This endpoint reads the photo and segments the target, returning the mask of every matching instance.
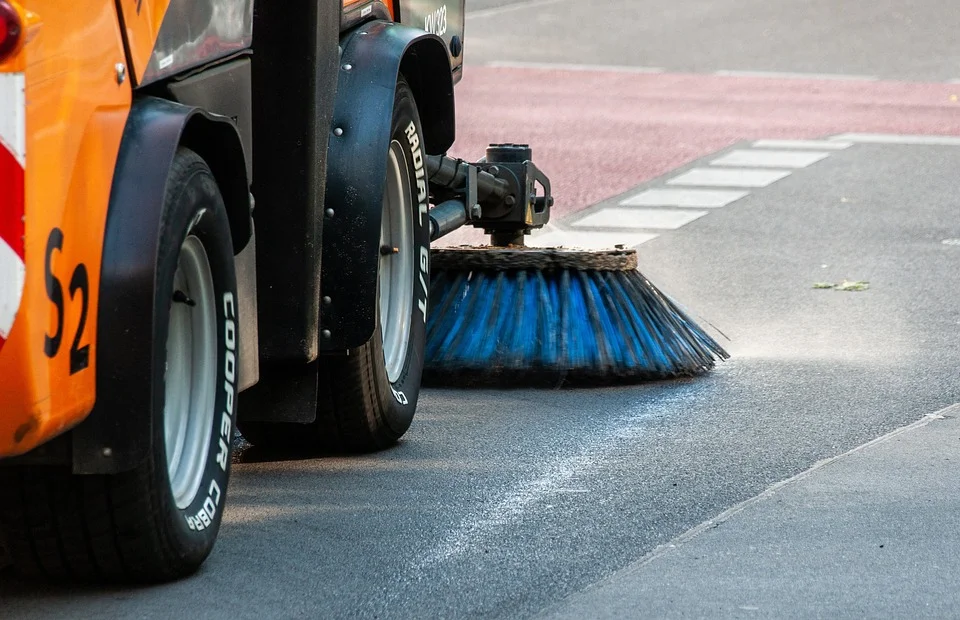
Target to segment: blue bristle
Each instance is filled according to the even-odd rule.
[[[528,375],[562,378],[566,380],[646,380],[696,375],[712,368],[716,360],[729,357],[722,347],[638,271],[580,271],[567,269],[531,270],[476,271],[436,270],[432,276],[426,350],[425,380],[449,377],[495,378],[508,381],[521,381]]]

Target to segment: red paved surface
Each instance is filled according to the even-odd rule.
[[[848,132],[960,135],[960,104],[950,98],[960,94],[960,85],[920,83],[748,78],[676,74],[641,74],[477,67],[468,66],[457,90],[458,139],[450,153],[467,159],[479,159],[488,141],[530,142],[534,149],[534,159],[551,178],[557,203],[553,217],[559,218],[741,140],[765,138],[818,138]]]

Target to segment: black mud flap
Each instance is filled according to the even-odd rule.
[[[426,153],[443,154],[452,145],[455,135],[453,81],[446,45],[440,37],[420,30],[388,22],[375,21],[363,25],[344,40],[338,82],[338,94],[330,136],[322,254],[322,289],[320,346],[321,352],[338,352],[358,347],[369,341],[375,330],[377,278],[382,205],[395,92],[398,76],[402,74],[413,90],[422,123]]]
[[[233,122],[200,109],[149,96],[134,101],[124,133],[114,175],[104,239],[97,320],[96,403],[89,417],[70,433],[73,472],[81,474],[111,474],[132,469],[148,455],[151,448],[151,417],[155,402],[152,362],[155,348],[166,344],[153,342],[154,318],[155,273],[166,180],[178,146],[215,134],[219,144],[232,145],[239,157],[230,173],[230,183],[221,183],[224,198],[231,197],[231,226],[235,247],[242,248],[250,234],[248,183],[240,138]]]

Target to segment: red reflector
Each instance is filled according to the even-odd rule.
[[[19,43],[22,32],[22,26],[19,14],[9,3],[0,1],[0,62],[5,61],[10,54],[16,49]]]

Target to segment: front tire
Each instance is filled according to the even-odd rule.
[[[308,425],[286,423],[244,422],[240,430],[251,443],[270,450],[304,449],[331,452],[368,452],[383,449],[397,442],[410,427],[417,406],[423,369],[429,282],[429,221],[426,215],[428,200],[422,130],[415,99],[406,81],[401,76],[396,87],[390,146],[387,153],[387,168],[380,239],[381,253],[378,271],[377,324],[372,338],[365,344],[342,355],[332,355],[321,358],[318,382],[318,408],[316,421]]]
[[[161,582],[183,577],[197,570],[213,549],[226,500],[232,448],[230,424],[236,399],[237,295],[232,243],[225,206],[211,171],[197,154],[182,148],[177,153],[168,176],[156,266],[155,333],[142,335],[166,346],[154,346],[153,373],[154,403],[151,420],[152,448],[147,459],[134,470],[113,475],[73,476],[68,468],[25,466],[0,470],[0,522],[15,569],[24,576],[75,580]],[[122,342],[104,346],[123,346]]]

